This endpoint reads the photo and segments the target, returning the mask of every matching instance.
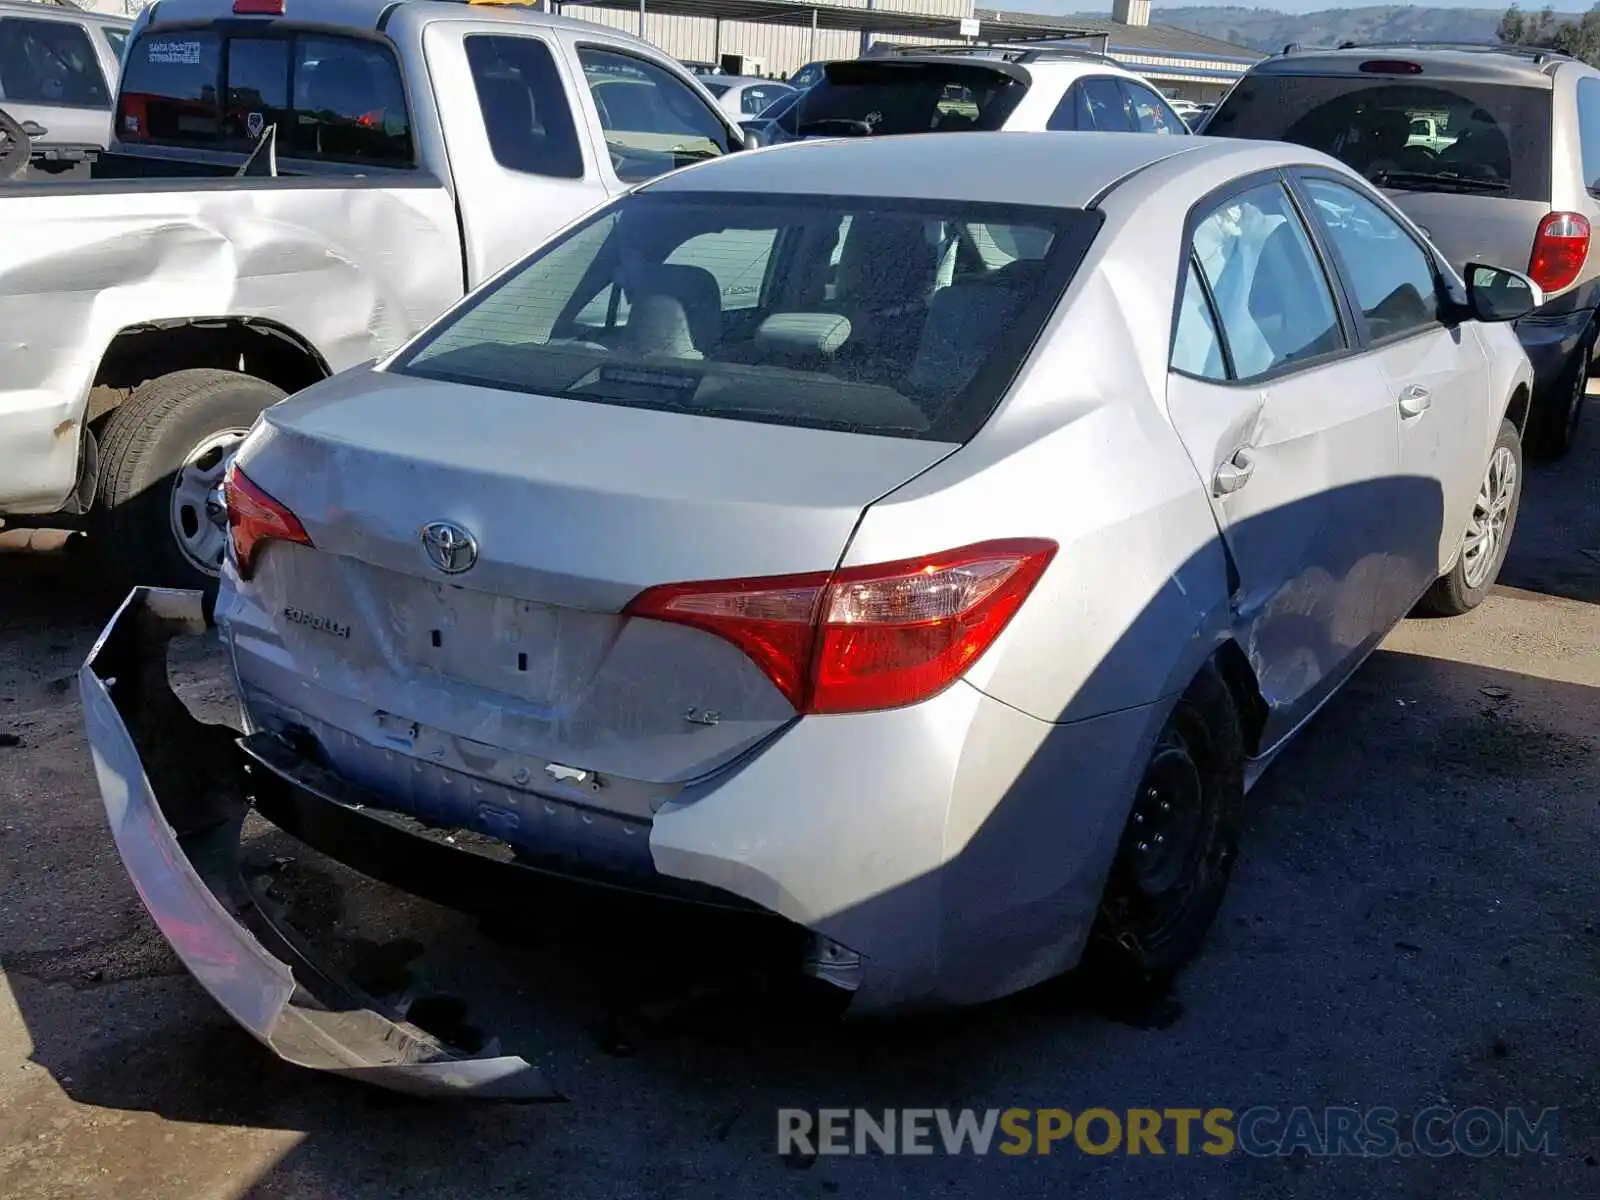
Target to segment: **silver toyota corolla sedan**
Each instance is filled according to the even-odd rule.
[[[195,595],[135,592],[83,671],[85,704],[114,832],[152,913],[213,995],[285,1057],[420,1090],[503,1085],[516,1064],[461,1062],[392,1013],[362,1010],[364,1041],[326,1015],[368,1003],[305,1000],[321,985],[235,890],[217,907],[214,832],[250,804],[312,843],[343,822],[364,870],[454,843],[565,875],[772,915],[810,938],[801,965],[870,1011],[986,1001],[1098,957],[1103,970],[1161,978],[1195,954],[1218,907],[1237,848],[1244,792],[1266,763],[1408,611],[1466,612],[1494,581],[1516,518],[1530,367],[1507,324],[1542,300],[1525,276],[1482,264],[1457,277],[1405,217],[1336,161],[1290,145],[1105,134],[956,135],[803,143],[733,156],[657,179],[579,221],[456,307],[387,361],[335,377],[267,411],[240,450],[225,487],[232,548],[214,613],[235,668],[247,736],[213,756],[189,755],[144,672],[163,636],[201,614]],[[230,753],[248,769],[243,793],[224,786]]]

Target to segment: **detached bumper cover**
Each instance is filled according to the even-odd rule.
[[[129,595],[99,638],[80,672],[79,683],[93,759],[113,836],[126,868],[149,913],[191,973],[237,1022],[284,1061],[416,1095],[522,1100],[559,1099],[539,1071],[520,1057],[499,1055],[493,1046],[478,1055],[462,1054],[314,964],[291,930],[274,924],[256,901],[239,873],[240,833],[250,805],[242,783],[242,757],[232,730],[196,721],[170,688],[166,672],[165,644],[175,635],[205,632],[207,625],[199,592],[138,588]]]

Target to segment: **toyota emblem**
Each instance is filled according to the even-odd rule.
[[[475,564],[478,554],[478,545],[472,534],[460,525],[446,521],[435,521],[424,526],[421,531],[421,540],[427,556],[434,566],[446,574],[459,574],[468,570]]]

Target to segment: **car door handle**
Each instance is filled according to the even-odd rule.
[[[1416,417],[1427,411],[1431,406],[1431,391],[1421,384],[1411,384],[1402,389],[1398,402],[1400,411],[1403,417]]]
[[[1255,458],[1253,449],[1249,447],[1241,447],[1230,458],[1217,467],[1213,477],[1213,494],[1219,497],[1235,493],[1248,483],[1253,473],[1255,465]]]
[[[48,130],[33,120],[22,121],[21,127],[23,131],[29,138],[33,139],[42,138],[48,134]]]

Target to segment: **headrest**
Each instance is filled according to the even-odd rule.
[[[839,314],[820,312],[778,312],[765,319],[755,332],[755,344],[759,349],[784,355],[834,355],[851,336],[852,328],[850,320]]]

